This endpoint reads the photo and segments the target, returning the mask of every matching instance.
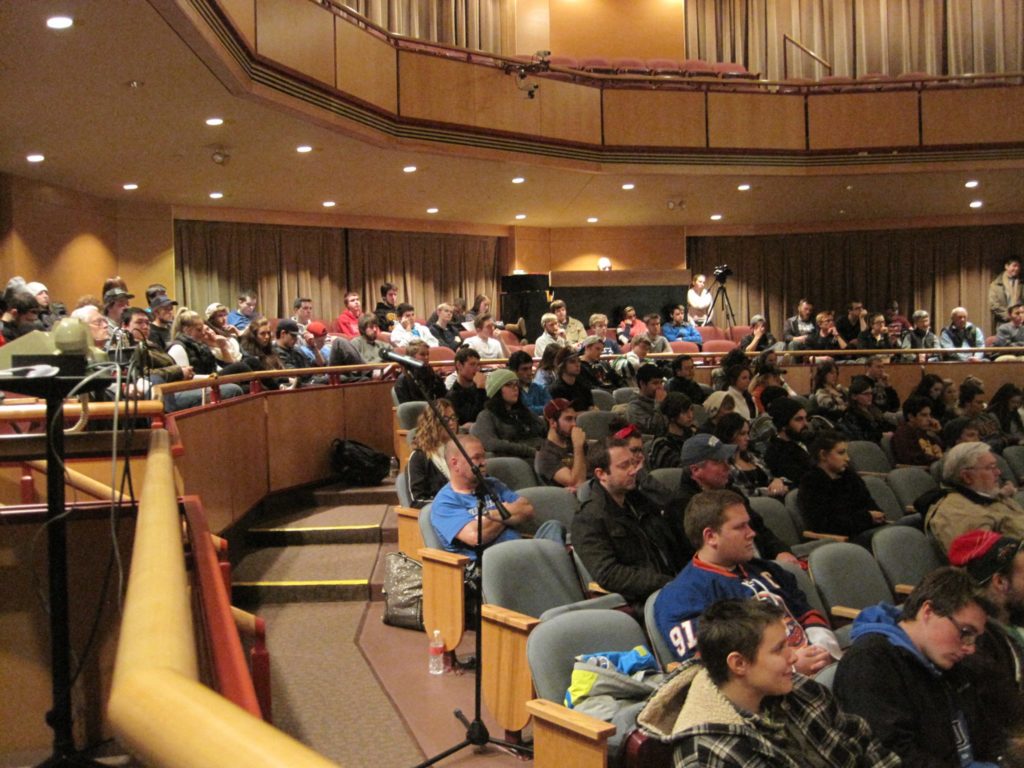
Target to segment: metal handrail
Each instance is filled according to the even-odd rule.
[[[786,44],[790,43],[822,65],[828,70],[829,74],[833,73],[833,68],[832,64],[825,60],[789,35],[785,33],[783,35],[783,53],[784,79],[788,80],[788,58]]]

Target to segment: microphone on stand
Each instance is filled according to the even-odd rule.
[[[383,351],[381,354],[381,359],[390,362],[396,363],[406,368],[415,369],[422,369],[428,365],[419,360],[406,356],[395,353],[391,351]]]

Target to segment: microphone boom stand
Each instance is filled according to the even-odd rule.
[[[415,374],[416,370],[430,365],[406,357],[384,353],[387,360],[403,365],[412,382],[467,463],[476,479],[477,515],[477,532],[476,543],[473,548],[476,560],[473,577],[477,584],[473,625],[475,633],[476,673],[474,691],[474,716],[472,721],[468,720],[461,709],[454,710],[454,715],[466,728],[465,738],[451,747],[418,764],[416,768],[430,766],[470,746],[497,745],[522,757],[533,756],[532,748],[491,737],[482,717],[482,577],[484,544],[483,539],[483,519],[488,499],[494,506],[503,521],[510,516],[501,501],[488,485],[479,467],[474,464],[454,431],[443,417],[434,399],[427,393]]]

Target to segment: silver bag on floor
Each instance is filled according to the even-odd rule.
[[[394,626],[420,630],[424,629],[423,610],[422,564],[400,552],[385,554],[383,590],[385,600],[384,623]]]

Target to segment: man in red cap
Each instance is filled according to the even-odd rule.
[[[979,688],[986,692],[988,716],[984,726],[993,729],[997,739],[1019,732],[1024,724],[1024,640],[1019,625],[1024,617],[1024,541],[991,531],[978,529],[967,532],[954,539],[949,552],[949,562],[967,571],[987,601],[984,606],[989,613],[985,633],[978,637],[974,654],[964,659],[963,664],[979,681]]]

